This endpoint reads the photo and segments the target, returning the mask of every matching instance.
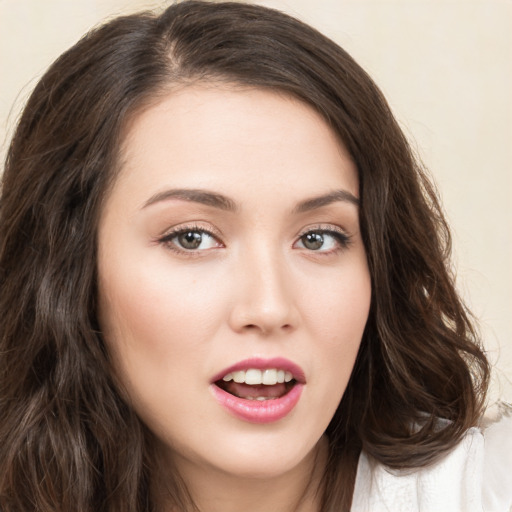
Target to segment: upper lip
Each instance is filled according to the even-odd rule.
[[[213,377],[211,381],[213,383],[220,380],[229,373],[237,371],[252,369],[258,369],[262,370],[267,369],[278,369],[289,371],[297,382],[304,384],[306,381],[304,372],[301,367],[286,358],[278,357],[274,358],[251,358],[240,361],[222,370]]]

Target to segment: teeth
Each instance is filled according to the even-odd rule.
[[[244,383],[245,381],[245,372],[243,371],[235,371],[237,372],[233,372],[233,380],[237,383]]]
[[[257,385],[262,384],[262,374],[261,370],[254,369],[250,369],[245,372],[245,383],[249,385]]]
[[[236,371],[226,374],[222,379],[223,381],[228,382],[233,380],[236,383],[244,383],[250,385],[274,385],[278,383],[290,382],[293,378],[293,376],[291,372],[279,369],[267,369],[263,370],[255,369],[249,369],[245,371]],[[259,397],[256,399],[262,399],[265,397]]]
[[[265,385],[275,385],[277,382],[277,370],[275,369],[267,369],[262,372],[262,383]]]

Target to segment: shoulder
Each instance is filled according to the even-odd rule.
[[[437,512],[441,510],[447,512],[512,512],[512,407],[505,404],[498,404],[493,418],[484,420],[479,428],[470,429],[458,445],[444,457],[433,465],[413,471],[393,471],[370,459],[365,453],[361,453],[355,485],[352,512]]]
[[[482,499],[485,506],[484,510],[494,512],[503,510],[512,512],[512,404],[499,403],[495,408],[493,417],[485,419],[482,424],[482,429],[484,440],[484,450]]]

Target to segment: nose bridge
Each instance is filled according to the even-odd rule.
[[[289,330],[296,326],[297,318],[290,279],[290,271],[285,260],[285,255],[276,244],[255,244],[246,248],[238,263],[236,280],[238,284],[236,298],[232,313],[232,325],[237,330],[257,330],[265,334],[278,330]]]

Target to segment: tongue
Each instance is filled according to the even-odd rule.
[[[237,383],[230,381],[223,386],[226,391],[240,398],[248,399],[260,397],[271,398],[277,398],[283,396],[287,391],[287,387],[285,383],[280,383],[273,385],[248,385],[244,383]]]

